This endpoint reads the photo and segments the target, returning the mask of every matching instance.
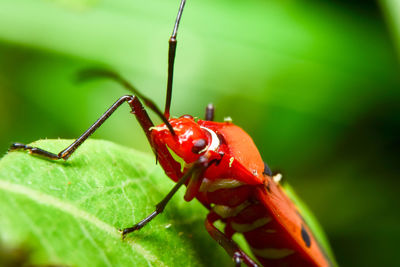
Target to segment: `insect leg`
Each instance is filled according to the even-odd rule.
[[[113,71],[108,69],[98,68],[90,68],[82,71],[78,74],[78,81],[85,81],[102,78],[107,78],[113,80],[124,87],[142,100],[145,106],[146,106],[156,113],[156,114],[166,125],[170,131],[173,136],[175,133],[167,118],[163,114],[153,101],[149,98],[144,95],[138,90],[129,82],[123,77],[117,73]]]
[[[212,212],[208,214],[208,215],[205,221],[205,225],[206,229],[210,235],[214,240],[218,242],[232,258],[234,261],[236,267],[240,267],[241,263],[242,262],[246,264],[251,267],[258,267],[257,263],[252,260],[246,253],[242,251],[239,247],[232,239],[228,237],[214,226],[214,222],[220,219],[220,218],[216,213]]]
[[[103,115],[78,138],[68,147],[57,154],[38,148],[19,143],[15,143],[11,145],[9,151],[19,150],[21,149],[29,151],[30,154],[42,156],[49,159],[55,160],[62,159],[67,160],[76,149],[92,134],[108,119],[115,110],[125,102],[127,102],[131,107],[133,112],[136,116],[143,129],[144,129],[148,138],[149,138],[149,128],[153,125],[147,114],[143,109],[141,104],[137,98],[131,95],[125,95],[118,99]]]
[[[169,40],[168,61],[168,70],[167,87],[166,100],[165,107],[164,116],[168,119],[170,115],[170,108],[172,96],[172,90],[173,76],[175,57],[176,53],[177,39],[176,40],[179,24],[181,19],[184,6],[185,6],[186,0],[181,0],[180,6],[178,12],[172,33]]]
[[[214,105],[210,103],[210,104],[207,105],[206,110],[205,116],[205,120],[209,121],[213,121],[214,119],[214,113],[215,109]]]
[[[156,209],[149,215],[144,219],[138,223],[131,227],[120,230],[123,238],[128,234],[134,231],[139,230],[143,227],[153,219],[159,214],[162,213],[166,206],[169,201],[182,185],[184,185],[192,175],[201,175],[203,172],[212,162],[208,162],[208,159],[205,157],[200,157],[200,159],[185,173],[175,185],[172,189],[163,200],[156,205]]]

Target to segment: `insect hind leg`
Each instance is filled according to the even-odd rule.
[[[205,221],[205,225],[206,229],[212,238],[217,241],[219,245],[223,247],[228,254],[233,260],[235,264],[235,267],[240,267],[242,262],[251,267],[258,267],[259,265],[254,261],[243,251],[239,247],[234,241],[219,230],[214,226],[214,222],[220,219],[220,218],[216,213],[212,212],[208,214],[208,215]]]

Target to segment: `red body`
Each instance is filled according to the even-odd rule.
[[[177,181],[182,177],[184,172],[202,155],[206,155],[211,159],[218,159],[218,164],[213,164],[205,170],[199,179],[191,179],[187,184],[187,191],[184,199],[189,201],[195,197],[206,207],[210,210],[211,217],[222,220],[226,224],[225,233],[229,238],[236,232],[243,234],[257,260],[265,266],[330,266],[329,262],[306,224],[303,220],[296,207],[284,192],[278,182],[274,181],[271,176],[264,173],[264,163],[252,139],[240,128],[229,122],[220,123],[200,120],[196,121],[188,115],[180,118],[169,120],[176,134],[172,136],[164,124],[151,129],[150,139],[159,161],[166,173],[172,180]],[[202,151],[193,151],[194,144],[201,139],[207,140],[206,145]]]

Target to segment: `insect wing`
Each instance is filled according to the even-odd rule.
[[[281,260],[287,262],[291,266],[332,266],[330,260],[318,242],[306,221],[304,221],[299,209],[296,206],[286,194],[280,185],[270,180],[268,186],[257,188],[256,195],[259,201],[266,207],[278,226],[277,230],[287,242],[287,248],[295,250],[294,254]],[[300,264],[299,260],[304,264]]]
[[[307,206],[297,195],[293,189],[288,183],[284,183],[283,186],[284,191],[288,196],[294,203],[302,216],[303,219],[309,227],[314,235],[316,240],[321,247],[326,256],[329,260],[332,266],[338,266],[331,248],[326,235],[318,221],[314,215]]]

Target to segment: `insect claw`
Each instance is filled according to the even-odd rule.
[[[28,147],[24,144],[20,143],[13,143],[8,150],[9,152],[17,150],[22,149],[26,150],[27,148]]]
[[[125,236],[130,233],[138,230],[142,227],[144,227],[137,224],[132,227],[126,228],[125,228],[121,230],[120,228],[119,231],[121,234],[122,232],[122,238],[124,241]]]
[[[124,228],[126,229],[121,229],[117,230],[121,233],[121,236],[122,240],[125,240],[126,235],[132,231],[128,231],[131,229],[129,228]]]

